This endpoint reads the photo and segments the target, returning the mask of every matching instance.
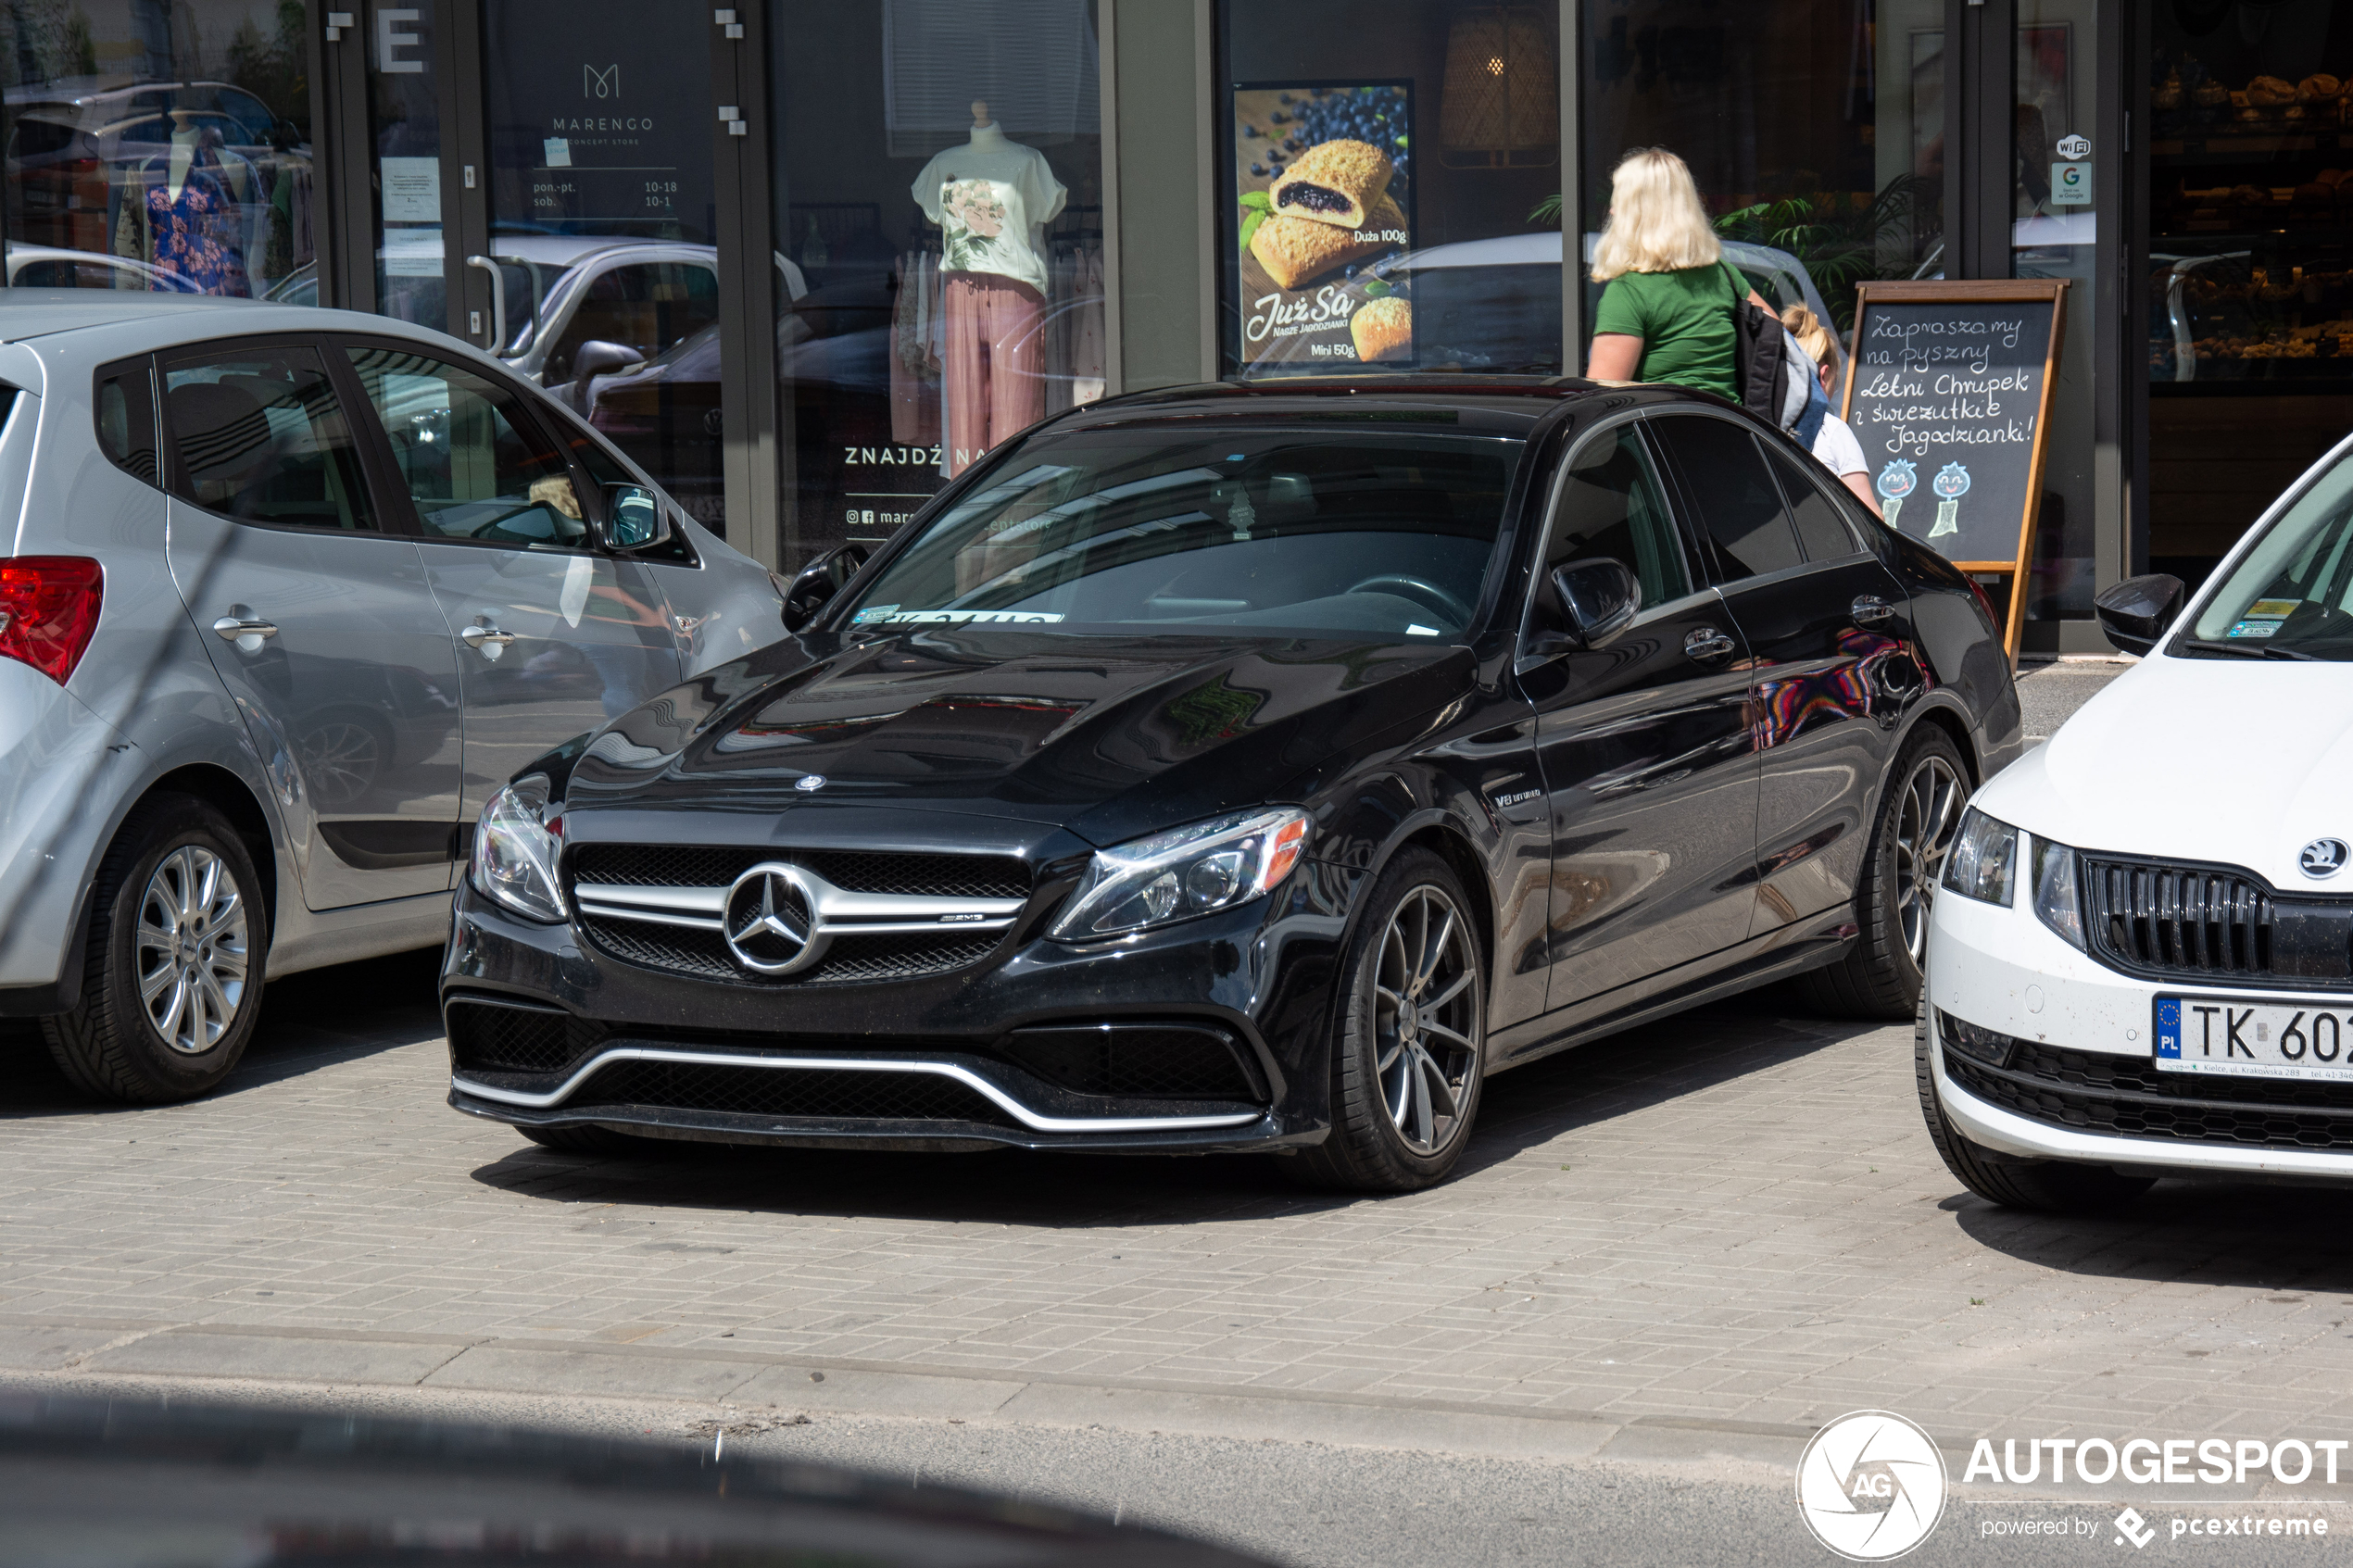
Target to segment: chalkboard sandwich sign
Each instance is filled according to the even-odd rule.
[[[2066,280],[1881,282],[1860,283],[1843,413],[1861,445],[1888,524],[1934,547],[1966,571],[2006,574],[2009,586],[2005,642],[2014,662],[2018,654],[2063,320]]]

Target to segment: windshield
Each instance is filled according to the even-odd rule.
[[[2229,651],[2353,662],[2353,460],[2341,460],[2324,473],[2282,515],[2206,601],[2190,633],[2194,655]]]
[[[1443,640],[1465,631],[1479,596],[1522,443],[1517,437],[1438,433],[1396,428],[1347,415],[1353,430],[1264,430],[1225,434],[1191,429],[1136,429],[1040,436],[1023,443],[986,485],[937,518],[860,598],[848,622],[853,627],[1002,622],[1195,633],[1222,628]]]

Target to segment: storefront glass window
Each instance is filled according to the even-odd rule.
[[[1852,330],[1856,283],[1870,280],[1939,277],[1944,274],[1944,7],[1941,0],[1843,0],[1835,5],[1777,0],[1730,6],[1713,0],[1585,0],[1582,58],[1581,229],[1587,259],[1607,216],[1611,171],[1628,150],[1664,145],[1686,160],[1732,260],[1776,307],[1803,304],[1828,319],[1843,342]],[[1587,326],[1600,289],[1588,283]]]
[[[2097,219],[2095,201],[2102,173],[2120,169],[2123,160],[2095,140],[2096,0],[2018,0],[2014,61],[2012,276],[2069,279],[2065,328],[2046,444],[2026,614],[2034,620],[2089,619],[2095,587],[2095,383]]]
[[[1459,5],[1441,0],[1358,0],[1351,5],[1221,6],[1216,120],[1222,213],[1224,373],[1230,377],[1341,371],[1367,363],[1400,371],[1558,373],[1561,369],[1559,7],[1554,4]]]
[[[265,0],[132,0],[119,6],[11,6],[0,14],[0,89],[5,89],[6,272],[15,286],[96,287],[260,298],[313,260],[313,190],[303,8]]]
[[[710,64],[705,52],[653,29],[639,0],[488,0],[484,6],[490,254],[499,270],[508,334],[497,354],[611,437],[698,520],[724,533],[726,523],[718,441],[717,324],[718,301]]]
[[[1100,56],[1093,0],[886,0],[861,6],[786,6],[774,29],[774,275],[787,566],[844,542],[878,545],[949,480],[1023,427],[1105,392]]]
[[[444,271],[440,168],[441,136],[434,35],[439,20],[432,0],[403,6],[371,6],[364,11],[378,230],[376,292],[380,313],[442,330],[447,326],[447,303]]]
[[[2353,71],[2353,6],[2321,0],[2279,4],[2167,5],[2151,12],[2147,365],[2150,568],[2199,583],[2264,507],[2353,424],[2353,114],[2342,71]]]

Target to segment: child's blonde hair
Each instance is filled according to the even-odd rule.
[[[1603,283],[1624,273],[1678,271],[1718,263],[1722,254],[1687,165],[1678,156],[1664,148],[1636,149],[1624,157],[1613,170],[1611,212],[1598,242],[1591,277]]]
[[[1836,362],[1836,341],[1829,330],[1805,304],[1789,305],[1780,314],[1781,323],[1818,366],[1833,366]]]

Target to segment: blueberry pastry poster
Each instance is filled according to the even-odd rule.
[[[1412,304],[1408,289],[1379,275],[1383,261],[1413,248],[1415,166],[1411,83],[1394,82],[1365,83],[1242,83],[1234,88],[1234,159],[1242,365],[1295,370],[1365,363],[1403,366],[1414,362]]]

